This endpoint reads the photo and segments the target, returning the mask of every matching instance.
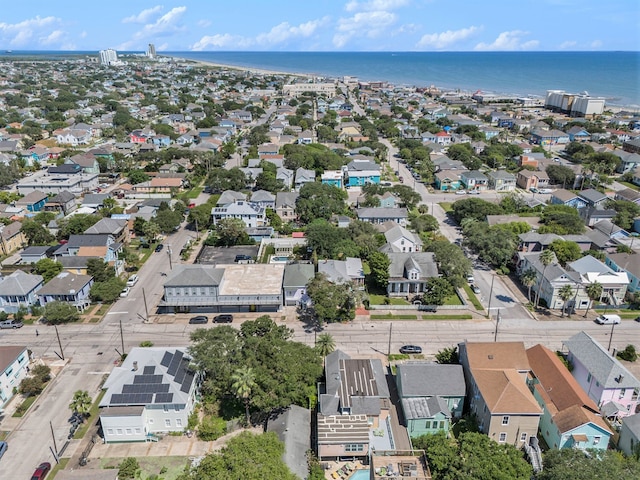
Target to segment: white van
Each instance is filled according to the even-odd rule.
[[[135,274],[134,274],[130,276],[126,283],[126,286],[131,287],[132,287],[136,284],[138,280],[138,276]]]
[[[620,324],[622,318],[618,315],[612,314],[606,314],[604,315],[600,315],[596,318],[596,322],[601,325]]]

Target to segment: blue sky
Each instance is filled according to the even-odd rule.
[[[0,17],[0,49],[23,50],[96,50],[108,48],[123,50],[144,51],[148,43],[154,43],[158,51],[437,51],[606,50],[640,50],[640,2],[635,0],[464,0],[188,0],[79,2],[75,0],[27,0],[16,7],[4,8]]]

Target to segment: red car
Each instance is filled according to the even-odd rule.
[[[51,464],[48,462],[42,462],[37,468],[34,472],[31,478],[31,480],[40,480],[44,479],[49,472],[51,468]]]

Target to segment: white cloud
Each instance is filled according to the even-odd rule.
[[[148,41],[157,41],[157,37],[167,37],[184,31],[185,27],[180,24],[180,20],[188,8],[184,6],[172,8],[170,11],[160,17],[153,23],[148,23],[140,30],[135,33],[131,39],[124,42],[116,47],[119,50],[131,50],[146,47],[145,43]]]
[[[36,17],[22,21],[18,23],[12,24],[0,22],[0,43],[4,43],[13,46],[34,46],[28,43],[32,38],[46,39],[55,29],[55,26],[61,23],[60,19],[52,16],[44,17],[36,16]]]
[[[152,17],[161,12],[165,8],[161,4],[156,6],[148,9],[143,10],[138,14],[127,17],[122,20],[122,23],[135,23],[144,24],[151,20]]]
[[[444,32],[428,34],[423,35],[417,44],[418,48],[432,47],[437,49],[441,49],[449,46],[467,38],[473,35],[482,29],[482,27],[471,26],[471,27],[461,29],[456,31],[448,30]]]
[[[64,41],[65,32],[61,30],[55,30],[45,37],[39,38],[40,44],[43,45],[49,45],[61,42],[63,39]]]
[[[204,28],[208,27],[213,23],[209,20],[203,19],[197,22],[197,25],[202,28]]]
[[[350,12],[359,10],[364,11],[371,11],[382,10],[386,11],[399,8],[408,4],[410,0],[372,0],[364,2],[359,2],[356,0],[350,0],[345,6],[345,10]]]
[[[562,50],[565,50],[573,48],[577,45],[577,42],[575,41],[566,41],[562,43],[561,43],[558,48]]]
[[[327,23],[328,17],[309,21],[296,26],[292,26],[288,22],[284,22],[274,27],[268,33],[259,34],[256,38],[256,42],[260,45],[271,45],[285,42],[292,38],[300,37],[304,38],[309,37],[315,33],[317,29]]]
[[[83,39],[87,37],[87,35],[88,35],[86,31],[82,31],[79,36],[81,37],[79,38],[83,38]]]
[[[227,34],[218,34],[210,36],[204,36],[190,47],[191,50],[198,51],[204,50],[208,48],[232,48],[249,45],[250,41],[243,37]]]
[[[335,47],[342,48],[354,37],[366,36],[370,38],[378,37],[396,22],[397,16],[391,12],[381,11],[373,11],[371,12],[363,12],[357,13],[349,18],[341,18],[338,23],[337,32],[333,38],[333,43]]]
[[[489,44],[482,42],[477,44],[474,49],[480,51],[504,51],[527,50],[537,47],[539,44],[539,40],[532,40],[524,42],[522,41],[522,37],[529,34],[529,32],[514,30],[513,31],[501,32],[493,43]]]
[[[593,48],[601,48],[603,44],[601,40],[595,40],[591,42],[590,47]]]

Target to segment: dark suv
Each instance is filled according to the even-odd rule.
[[[253,258],[249,255],[241,254],[237,255],[236,254],[234,262],[245,261],[253,260],[251,259]]]
[[[215,316],[213,320],[214,323],[231,323],[233,320],[233,315],[229,314],[224,314],[216,316]]]
[[[208,322],[208,317],[206,316],[200,315],[202,316],[197,316],[190,318],[189,323],[190,324],[207,324]]]

